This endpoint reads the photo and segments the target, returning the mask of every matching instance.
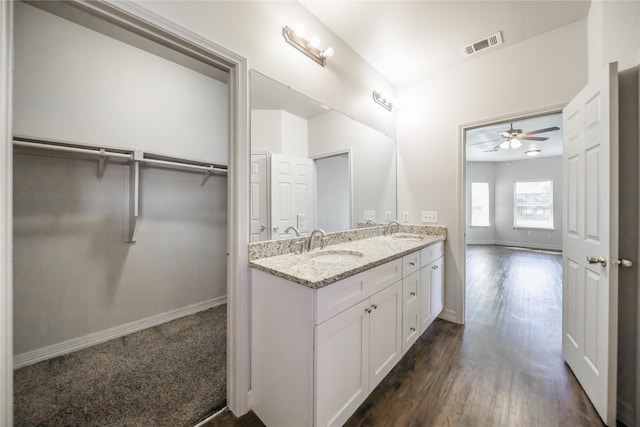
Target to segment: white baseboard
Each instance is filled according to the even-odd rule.
[[[440,314],[438,317],[444,320],[455,323],[460,323],[457,318],[457,312],[451,309],[444,309]]]
[[[541,249],[558,251],[562,251],[562,246],[546,244],[535,243],[527,242],[500,241],[496,241],[495,245],[520,247],[536,249]]]
[[[467,239],[466,244],[475,245],[492,245],[496,244],[495,240],[468,240]]]
[[[14,369],[17,369],[56,357],[71,353],[98,344],[136,332],[174,320],[192,314],[225,304],[227,301],[227,297],[223,296],[198,303],[156,315],[87,335],[26,352],[14,356]]]
[[[635,426],[634,419],[634,413],[632,406],[626,402],[622,401],[618,399],[617,402],[617,418],[621,421],[627,426]]]

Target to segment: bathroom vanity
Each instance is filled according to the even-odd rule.
[[[347,420],[443,309],[443,255],[444,235],[413,235],[399,233],[396,237],[381,236],[332,245],[323,250],[265,258],[252,261],[252,408],[267,426],[340,426]]]

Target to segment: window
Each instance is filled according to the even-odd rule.
[[[514,187],[514,227],[536,228],[553,229],[553,181],[549,180],[532,180],[528,181],[516,181]]]
[[[489,183],[471,183],[471,226],[490,226],[489,197]]]

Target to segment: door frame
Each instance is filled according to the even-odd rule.
[[[456,292],[456,310],[455,323],[465,324],[466,290],[466,207],[466,167],[467,163],[466,158],[466,131],[476,128],[508,121],[514,121],[537,116],[557,113],[561,113],[566,103],[536,109],[523,111],[459,124],[458,127],[458,201],[457,210],[458,215],[457,222],[461,238],[458,247],[459,254],[460,278]]]
[[[143,6],[130,2],[111,3],[105,0],[86,2],[74,0],[72,5],[99,18],[161,43],[170,48],[198,56],[228,73],[229,118],[228,157],[229,167],[228,176],[227,287],[227,400],[229,409],[239,416],[249,411],[250,358],[249,349],[250,336],[248,271],[249,213],[250,184],[249,180],[248,107],[248,76],[246,59],[175,23],[148,10]],[[0,349],[0,425],[13,425],[13,374],[12,229],[13,151],[12,138],[13,1],[0,1],[0,107],[0,129],[5,129],[0,136],[0,219]]]

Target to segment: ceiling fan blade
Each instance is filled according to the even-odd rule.
[[[498,151],[498,148],[493,148],[495,149],[484,150],[482,151],[486,153],[489,152],[493,152]]]
[[[549,128],[541,129],[524,133],[523,136],[525,136],[537,134],[552,131],[558,130],[561,128],[553,126]]]
[[[472,146],[484,144],[500,140],[502,139],[500,138],[497,139],[489,140],[467,145],[467,147],[471,147]]]
[[[525,136],[520,137],[519,139],[522,140],[526,140],[541,141],[545,141],[549,139],[548,137],[534,137],[526,136],[526,133]]]

